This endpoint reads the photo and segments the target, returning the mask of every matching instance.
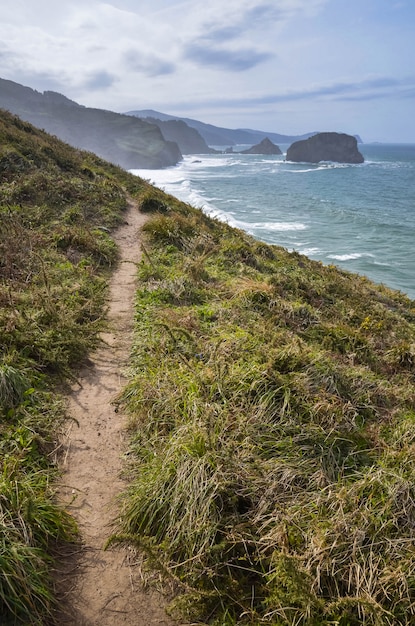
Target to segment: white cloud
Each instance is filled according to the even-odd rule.
[[[169,2],[157,0],[153,3],[125,1],[103,3],[95,0],[86,4],[78,0],[62,0],[58,5],[50,0],[41,0],[35,3],[28,0],[20,0],[12,10],[7,5],[0,8],[1,24],[0,29],[4,52],[8,53],[4,71],[38,75],[60,75],[69,87],[85,83],[85,78],[93,72],[116,72],[121,75],[129,71],[147,76],[155,76],[172,73],[177,63],[203,67],[208,66],[231,71],[242,71],[254,67],[274,55],[272,36],[274,29],[301,12],[312,13],[328,0],[280,0],[277,5],[269,0],[229,0],[225,3],[221,0],[206,2]]]
[[[122,111],[138,108],[154,108],[178,114],[205,115],[205,120],[234,126],[265,125],[271,130],[291,132],[288,122],[303,132],[324,126],[326,120],[362,120],[367,127],[384,127],[395,103],[404,119],[413,93],[413,84],[405,81],[413,72],[414,41],[411,26],[415,19],[415,3],[387,0],[377,0],[376,5],[355,0],[261,0],[124,0],[59,0],[17,0],[0,4],[0,40],[1,76],[40,90],[55,89],[83,104]],[[368,107],[369,99],[378,103],[375,119]],[[368,78],[386,80],[385,84],[369,85]],[[364,128],[353,128],[354,132],[364,133]],[[412,116],[406,122],[413,127]],[[381,103],[390,101],[388,108]]]

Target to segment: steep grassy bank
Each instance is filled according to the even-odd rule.
[[[213,624],[412,624],[415,619],[415,513],[414,498],[415,386],[415,302],[359,277],[262,243],[213,220],[88,153],[79,152],[7,114],[0,113],[0,533],[0,623],[46,624],[54,603],[49,574],[55,544],[76,537],[74,521],[54,504],[53,487],[56,433],[65,413],[55,385],[73,377],[80,361],[95,344],[103,322],[108,274],[118,255],[108,231],[123,219],[127,191],[141,201],[142,210],[153,214],[148,224],[136,309],[136,336],[130,382],[120,400],[129,411],[131,438],[131,487],[125,496],[123,518],[118,539],[143,546],[152,562],[175,581],[181,593],[176,608],[193,619]]]
[[[53,607],[53,592],[50,579],[51,556],[58,542],[75,539],[77,530],[71,518],[56,506],[53,496],[53,480],[55,473],[56,435],[64,417],[64,407],[55,386],[76,375],[76,368],[89,351],[95,346],[104,323],[108,270],[116,262],[117,251],[108,231],[122,220],[126,202],[126,190],[135,194],[143,183],[91,154],[77,151],[7,113],[0,112],[0,482],[0,624],[46,624]]]
[[[139,271],[141,281],[136,302],[136,334],[130,383],[120,399],[130,414],[132,483],[124,501],[124,516],[118,539],[132,542],[147,550],[150,562],[175,580],[182,594],[175,606],[192,620],[213,624],[281,624],[300,625],[413,624],[415,620],[415,462],[415,302],[362,278],[264,244],[154,190],[143,197],[143,209],[154,213],[146,227],[146,254]]]

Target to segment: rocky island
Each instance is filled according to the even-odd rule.
[[[267,136],[259,143],[255,145],[248,149],[242,151],[241,154],[246,154],[267,155],[281,155],[282,151],[280,150],[279,146],[275,145]]]
[[[317,163],[321,161],[332,161],[336,162],[358,164],[364,162],[364,158],[357,148],[357,141],[355,137],[347,134],[334,132],[322,132],[304,140],[294,142],[287,151],[286,161]]]

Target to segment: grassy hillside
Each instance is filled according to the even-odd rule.
[[[402,295],[353,275],[263,243],[212,219],[89,153],[77,151],[10,115],[0,112],[0,515],[0,624],[46,624],[53,609],[53,590],[48,576],[56,544],[77,537],[74,522],[53,501],[56,435],[65,413],[55,386],[76,375],[76,366],[97,343],[103,325],[108,273],[118,257],[109,232],[122,218],[129,192],[148,215],[136,303],[136,335],[131,360],[131,380],[119,400],[129,414],[131,486],[123,498],[122,522],[116,540],[143,547],[152,567],[157,567],[177,585],[176,610],[193,621],[219,625],[244,624],[302,625],[413,624],[415,619],[415,462],[415,303]]]
[[[117,539],[134,542],[147,551],[151,563],[173,578],[182,594],[175,607],[191,620],[210,624],[369,625],[415,623],[415,307],[403,294],[373,284],[369,280],[256,241],[243,233],[209,219],[197,211],[155,192],[142,205],[154,214],[146,226],[146,254],[139,271],[141,282],[136,301],[136,333],[131,380],[120,400],[130,414],[132,483],[124,501],[124,522]]]
[[[76,529],[71,518],[55,506],[52,485],[57,431],[64,417],[64,406],[56,391],[56,384],[74,377],[75,367],[97,343],[98,333],[103,326],[108,271],[116,260],[117,251],[108,233],[121,220],[126,204],[126,189],[135,194],[142,182],[90,154],[79,152],[6,113],[0,112],[0,481],[0,621],[2,625],[16,622],[26,624],[45,624],[53,605],[53,595],[49,576],[50,558],[58,541],[74,539]]]

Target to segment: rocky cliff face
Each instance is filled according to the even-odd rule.
[[[357,148],[357,141],[355,137],[343,133],[329,132],[319,133],[305,140],[295,142],[288,148],[286,157],[287,161],[317,163],[321,161],[331,161],[345,163],[360,163],[364,162],[364,158]]]
[[[272,155],[278,155],[283,154],[279,147],[272,142],[270,140],[267,136],[260,143],[255,145],[248,149],[241,152],[243,154],[251,154]]]
[[[60,94],[49,91],[41,93],[13,82],[0,79],[0,107],[7,110],[75,147],[93,152],[99,156],[126,169],[157,169],[178,164],[182,157],[180,150],[176,143],[165,140],[158,126],[130,116],[104,110],[84,107]]]
[[[196,129],[189,126],[183,121],[179,120],[169,120],[163,121],[156,118],[146,117],[144,121],[157,125],[161,131],[164,138],[168,141],[176,142],[182,154],[209,154],[216,153],[217,151],[209,147],[203,138]]]

